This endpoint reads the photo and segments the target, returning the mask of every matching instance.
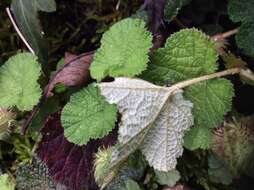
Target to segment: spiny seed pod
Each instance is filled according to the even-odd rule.
[[[16,116],[14,113],[2,108],[0,108],[0,140],[4,140],[6,136],[10,133],[12,124]]]
[[[225,162],[233,174],[236,176],[243,174],[250,175],[254,175],[250,173],[251,169],[254,169],[254,164],[251,165],[251,161],[254,157],[254,133],[253,129],[254,119],[253,117],[246,117],[248,118],[243,118],[236,121],[234,118],[232,122],[225,123],[223,128],[219,128],[214,132],[214,136],[212,149],[214,153],[225,160]]]
[[[107,149],[99,149],[96,155],[95,156],[95,162],[94,167],[95,165],[95,170],[94,174],[96,183],[100,186],[104,186],[104,184],[107,184],[112,181],[112,180],[115,176],[117,172],[115,171],[108,171],[112,156],[112,149],[111,147]]]

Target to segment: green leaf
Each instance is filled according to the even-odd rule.
[[[38,17],[38,11],[42,11],[51,12],[56,10],[55,0],[13,0],[11,5],[11,9],[13,13],[18,26],[24,36],[36,54],[43,63],[46,63],[48,58],[48,51],[47,44],[44,39],[43,34]]]
[[[1,175],[0,176],[0,184],[1,190],[13,190],[15,189],[15,185],[14,183],[7,174],[3,174]]]
[[[209,156],[208,160],[208,164],[209,168],[208,171],[209,177],[213,182],[217,183],[221,183],[225,185],[227,185],[231,184],[233,179],[233,175],[230,172],[230,171],[223,160],[213,154]]]
[[[35,2],[37,9],[38,7],[38,10],[46,12],[52,12],[56,11],[56,4],[55,0],[34,0],[34,4]]]
[[[174,186],[180,179],[181,178],[180,174],[177,170],[173,170],[168,172],[162,172],[155,170],[156,178],[157,182],[161,185],[166,185],[170,187]]]
[[[22,111],[26,111],[31,110],[33,106],[37,104],[40,98],[42,92],[38,83],[37,82],[40,76],[41,72],[40,66],[37,61],[37,58],[31,54],[27,53],[20,53],[10,58],[4,65],[0,67],[0,107],[6,108],[10,107],[15,106]]]
[[[254,29],[254,20],[253,22],[254,14],[254,10],[253,12],[254,6],[254,1],[250,0],[230,0],[228,4],[228,13],[232,21],[237,22],[242,22],[242,24],[239,31],[236,36],[236,41],[238,46],[242,49],[245,54],[253,57],[254,55],[254,37],[253,33]]]
[[[230,17],[231,20],[235,22],[246,21],[253,21],[254,15],[253,8],[254,10],[254,1],[250,0],[230,0],[228,3],[228,13]]]
[[[169,38],[164,48],[158,50],[152,57],[152,62],[149,67],[149,69],[141,76],[144,78],[151,81],[162,84],[168,81],[175,83],[181,81],[190,79],[212,73],[216,70],[217,66],[216,62],[218,57],[215,49],[214,44],[210,38],[199,31],[195,29],[184,29]],[[197,129],[193,129],[187,134],[185,146],[191,149],[202,148],[207,148],[210,143],[211,133],[205,129],[199,129],[201,127],[206,128],[214,128],[223,121],[223,118],[226,112],[230,111],[231,107],[232,99],[234,92],[232,85],[229,81],[222,79],[218,79],[210,81],[197,84],[187,88],[184,96],[194,104],[194,108],[193,112],[195,120],[194,123],[196,127],[200,127]],[[206,139],[201,139],[197,132],[210,138]],[[190,139],[197,136],[199,138]]]
[[[252,22],[243,22],[239,30],[239,31],[236,36],[236,40],[238,47],[242,49],[245,54],[250,56],[254,56],[254,21],[250,21]]]
[[[181,8],[189,3],[192,0],[167,0],[165,6],[164,15],[166,20],[167,20],[171,21],[178,13]]]
[[[201,32],[196,29],[184,29],[172,35],[167,41],[165,47],[158,50],[153,54],[151,62],[147,71],[143,75],[142,77],[150,81],[158,83],[163,84],[168,81],[175,83],[184,80],[193,78],[198,77],[202,75],[213,73],[217,68],[217,55],[213,41],[207,36]]]
[[[64,108],[62,113],[61,120],[64,130],[64,135],[69,141],[78,145],[83,145],[87,143],[91,139],[95,139],[104,137],[106,135],[114,128],[117,115],[117,110],[116,105],[109,104],[101,94],[99,89],[93,85],[91,85],[86,88],[72,95],[70,100]]]
[[[204,82],[188,87],[185,92],[185,98],[191,101],[194,105],[193,113],[194,115],[194,123],[195,127],[188,132],[185,137],[185,146],[189,149],[193,150],[199,148],[204,148],[202,149],[208,148],[211,142],[211,135],[210,129],[217,127],[223,120],[226,113],[231,110],[232,104],[232,99],[234,95],[234,90],[231,82],[225,79],[215,79],[205,82]]]
[[[223,121],[225,113],[231,110],[232,104],[232,99],[234,95],[234,90],[231,82],[225,79],[217,79],[204,82],[188,87],[185,92],[185,97],[191,101],[194,105],[193,113],[195,119],[194,124],[198,127],[215,128]]]
[[[203,127],[194,127],[189,131],[187,132],[184,138],[184,147],[190,150],[195,150],[200,148],[203,149],[208,149],[210,146],[212,142],[212,133],[211,129]]]
[[[133,19],[127,18],[115,24],[106,32],[104,34],[101,41],[101,46],[95,55],[94,60],[90,68],[92,77],[99,81],[103,79],[104,77],[109,76],[115,77],[120,76],[125,76],[132,77],[140,73],[146,69],[149,58],[148,56],[149,50],[152,46],[152,37],[151,33],[146,30],[145,26],[145,22],[139,19]]]
[[[141,190],[141,189],[138,184],[138,183],[133,180],[127,180],[126,183],[126,189],[129,190]]]

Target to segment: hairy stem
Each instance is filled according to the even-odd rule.
[[[182,89],[195,84],[200,82],[212,79],[221,77],[230,75],[239,74],[242,70],[242,68],[230,68],[232,69],[227,69],[227,70],[211,74],[207,75],[192,79],[177,83],[169,88]]]
[[[229,37],[231,37],[231,36],[236,34],[237,32],[238,34],[239,28],[237,28],[223,33],[217,34],[211,37],[214,41],[221,41]]]

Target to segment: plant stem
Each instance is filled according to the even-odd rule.
[[[192,79],[181,82],[178,83],[168,88],[182,89],[195,84],[200,82],[212,79],[221,77],[230,75],[239,74],[241,72],[242,68],[230,68],[232,69],[227,69],[227,70],[211,74],[207,75]]]
[[[35,55],[35,52],[34,51],[23,35],[21,31],[19,29],[13,17],[9,8],[6,8],[6,11],[9,18],[14,28],[18,34],[21,39],[27,47],[32,54]]]
[[[217,34],[211,37],[214,41],[221,41],[225,39],[226,38],[231,37],[231,36],[236,34],[237,32],[238,34],[239,28],[237,28],[232,30],[231,30],[224,33]]]

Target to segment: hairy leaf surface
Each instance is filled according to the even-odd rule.
[[[208,149],[210,146],[212,142],[212,133],[211,129],[204,127],[196,127],[196,126],[191,129],[191,130],[187,132],[184,138],[184,144],[185,148],[189,149],[190,150],[195,150],[200,148],[203,149]]]
[[[37,61],[37,58],[31,54],[27,53],[20,53],[15,56],[11,57],[5,64],[0,67],[0,107],[8,108],[9,107],[15,106],[22,111],[32,110],[33,106],[37,104],[40,98],[41,94],[41,90],[39,85],[37,82],[40,76],[41,72],[40,66]]]
[[[195,120],[195,126],[202,127],[210,128],[214,128],[218,126],[223,120],[224,114],[231,110],[232,104],[232,99],[234,95],[234,90],[231,82],[225,79],[216,79],[205,82],[199,83],[195,85],[188,87],[185,92],[185,97],[191,101],[194,105],[193,112]]]
[[[185,131],[193,124],[193,120],[191,112],[192,104],[188,101],[184,100],[180,92],[175,89],[157,86],[145,81],[137,79],[120,78],[116,78],[114,82],[108,83],[103,83],[99,84],[103,95],[106,97],[109,102],[117,104],[119,110],[122,115],[122,119],[120,124],[118,141],[119,140],[120,144],[113,153],[112,160],[113,164],[125,158],[139,147],[152,167],[161,171],[168,171],[175,168],[176,164],[176,160],[182,153],[182,139]]]
[[[150,33],[146,30],[144,21],[139,19],[133,19],[127,18],[115,24],[106,32],[104,34],[101,41],[101,46],[95,55],[93,63],[90,68],[91,72],[91,76],[95,79],[99,81],[108,76],[116,77],[119,76],[127,76],[132,77],[136,75],[141,73],[145,69],[148,62],[148,54],[149,50],[152,46],[152,37]]]
[[[11,8],[18,26],[24,36],[35,52],[39,59],[45,63],[46,63],[48,54],[47,45],[44,39],[43,38],[43,34],[38,17],[38,11],[51,12],[56,10],[56,5],[54,0],[13,0],[11,6]]]
[[[116,106],[107,102],[104,97],[100,94],[100,90],[96,87],[91,85],[85,88],[78,92],[73,95],[70,100],[64,108],[62,112],[61,120],[64,130],[64,135],[69,141],[74,143],[78,145],[82,145],[86,144],[91,139],[95,139],[104,137],[106,135],[114,128],[117,114],[117,110]]]
[[[225,164],[228,168],[231,173],[235,176],[243,175],[244,174],[253,177],[254,175],[254,165],[253,161],[254,151],[254,135],[253,131],[254,119],[252,115],[248,117],[233,117],[232,121],[228,122],[224,122],[224,126],[215,130],[213,137],[213,143],[212,150],[220,159],[224,160]]]
[[[236,34],[236,41],[238,46],[242,49],[245,54],[253,57],[254,55],[254,38],[253,36],[254,24],[253,20],[254,16],[253,8],[254,10],[254,1],[248,0],[230,0],[228,4],[228,13],[232,21],[237,22],[242,22],[242,24],[240,27],[239,33]]]
[[[230,17],[232,21],[236,22],[247,21],[253,21],[254,15],[253,8],[254,10],[254,1],[250,0],[230,0],[228,4],[228,12]]]
[[[209,148],[211,142],[212,136],[211,129],[217,127],[223,120],[226,113],[231,110],[232,105],[232,101],[234,94],[234,90],[231,82],[225,79],[215,79],[208,81],[204,82],[188,87],[185,92],[185,97],[189,100],[194,104],[193,112],[195,120],[194,122],[195,126],[186,134],[185,139],[185,145],[188,149],[193,150],[198,148],[202,148],[204,149]]]
[[[184,29],[170,37],[165,46],[165,48],[160,49],[153,55],[151,64],[150,65],[148,71],[143,74],[143,77],[148,80],[158,83],[164,83],[168,82],[175,83],[184,80],[186,80],[212,73],[216,70],[217,66],[216,62],[218,57],[215,48],[214,44],[210,38],[199,31],[195,29]],[[195,121],[195,126],[199,129],[194,129],[187,134],[185,146],[191,149],[202,148],[207,148],[211,142],[211,135],[210,131],[205,129],[199,130],[200,127],[207,128],[213,128],[222,122],[224,116],[231,108],[232,99],[234,92],[232,85],[229,81],[222,79],[215,79],[217,80],[208,81],[191,86],[185,90],[185,97],[194,104],[194,110],[193,110]],[[202,139],[198,133],[200,133],[204,136],[210,136],[206,139]]]
[[[147,71],[143,73],[143,78],[153,82],[163,84],[168,81],[175,83],[184,80],[197,77],[203,75],[213,73],[217,67],[216,63],[217,59],[217,55],[214,44],[210,38],[201,32],[196,29],[184,29],[172,35],[167,41],[164,48],[159,49],[153,54],[151,62]]]
[[[0,108],[0,141],[2,141],[6,140],[8,136],[9,136],[11,132],[12,124],[15,120],[16,114],[12,112],[7,110],[7,109]]]
[[[243,22],[239,30],[239,31],[236,36],[236,41],[238,46],[242,49],[245,54],[253,57],[254,55],[254,32],[253,34],[254,28],[254,20],[253,20],[249,22]],[[253,17],[254,19],[254,16]]]
[[[176,170],[171,170],[173,171],[165,172],[155,171],[156,177],[157,182],[161,185],[166,185],[170,187],[173,187],[178,181],[181,177],[179,172]]]

